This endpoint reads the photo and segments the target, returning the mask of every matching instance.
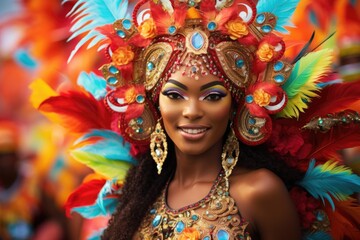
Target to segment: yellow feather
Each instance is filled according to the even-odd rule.
[[[284,89],[289,96],[288,102],[285,108],[281,112],[276,115],[279,117],[285,117],[290,118],[294,117],[298,118],[300,113],[304,111],[307,107],[307,103],[311,102],[311,98],[318,96],[317,91],[319,91],[319,87],[317,86],[318,80],[326,74],[330,70],[333,57],[333,50],[325,49],[319,51],[310,53],[304,57],[296,64],[292,73],[289,79],[289,83],[285,83]]]

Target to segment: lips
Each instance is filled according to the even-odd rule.
[[[185,140],[189,140],[193,141],[202,139],[210,128],[209,127],[201,126],[180,126],[178,129],[180,130],[180,134],[182,135]]]
[[[196,129],[192,128],[180,128],[182,131],[188,134],[194,134],[194,135],[202,133],[206,131],[208,129],[206,128],[200,128]]]

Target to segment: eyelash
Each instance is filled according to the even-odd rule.
[[[200,100],[216,101],[218,101],[222,99],[222,98],[226,96],[226,94],[221,92],[210,92],[206,94],[201,97]],[[215,96],[215,100],[214,98]]]
[[[185,99],[187,98],[180,93],[180,92],[172,90],[166,90],[162,92],[163,95],[168,97],[169,98],[173,100]]]
[[[204,100],[211,101],[218,101],[227,95],[226,93],[214,91],[215,92],[211,92],[207,93],[200,97],[201,102],[202,101]],[[183,99],[187,100],[188,98],[179,92],[174,90],[166,90],[162,92],[163,95],[173,100],[178,100]]]

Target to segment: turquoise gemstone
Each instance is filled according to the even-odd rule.
[[[114,85],[118,83],[118,80],[114,77],[110,77],[107,79],[107,83],[110,85]]]
[[[183,221],[179,221],[176,225],[175,230],[177,231],[175,232],[181,233],[185,228],[185,223]]]
[[[168,29],[169,34],[173,34],[176,33],[177,28],[174,26],[170,26]]]
[[[150,215],[151,213],[152,215],[156,213],[156,209],[151,209],[150,211]]]
[[[136,128],[136,133],[143,133],[143,128],[138,128],[137,130]]]
[[[118,29],[117,34],[120,38],[125,38],[126,36],[125,32],[121,30],[119,30]]]
[[[216,30],[217,26],[218,25],[214,22],[212,21],[208,23],[207,27],[209,31],[213,31]]]
[[[230,237],[228,232],[224,230],[219,230],[217,234],[217,236],[218,240],[227,240],[231,239],[228,237]]]
[[[192,220],[196,221],[200,218],[196,215],[192,215],[191,218]]]
[[[194,48],[194,49],[199,50],[204,46],[205,41],[203,36],[198,32],[197,32],[193,34],[191,38],[191,43]]]
[[[124,19],[122,22],[122,26],[123,24],[124,29],[129,30],[131,29],[132,24],[130,20],[128,19]]]
[[[240,59],[236,59],[236,67],[239,68],[243,67],[244,65],[244,60],[239,58]]]
[[[256,124],[256,120],[253,118],[249,118],[249,124],[253,125]]]
[[[211,237],[207,236],[202,239],[204,240],[210,240],[210,238]]]
[[[275,82],[280,83],[282,83],[286,80],[285,79],[283,75],[275,75],[274,78]]]
[[[154,70],[155,66],[155,64],[154,63],[150,61],[150,62],[147,63],[147,69],[150,71]]]
[[[261,29],[264,33],[268,33],[272,31],[272,27],[269,25],[265,25],[261,27]]]
[[[139,117],[138,117],[136,121],[138,123],[136,124],[142,125],[143,123],[143,118]]]
[[[320,211],[318,211],[316,215],[316,219],[321,222],[324,221],[325,217],[324,213]]]
[[[264,14],[260,14],[256,17],[256,21],[258,24],[262,24],[265,20],[265,15]]]
[[[252,95],[248,95],[245,97],[245,101],[250,104],[250,103],[254,102],[252,101],[254,100]]]
[[[195,2],[192,0],[190,0],[188,3],[189,6],[191,7],[195,6]]]
[[[274,68],[275,71],[279,71],[283,69],[284,65],[284,63],[280,61],[279,61],[275,63]]]
[[[113,66],[112,65],[109,69],[110,73],[115,74],[117,74],[119,72],[117,68]]]
[[[142,95],[140,94],[136,96],[136,102],[139,103],[143,103],[145,101],[145,97]]]
[[[155,215],[157,216],[153,219],[152,224],[153,227],[157,227],[161,222],[162,217],[160,216],[162,215]]]

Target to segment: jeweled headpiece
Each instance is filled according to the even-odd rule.
[[[211,0],[195,1],[166,1],[144,0],[137,3],[132,13],[132,18],[116,19],[113,23],[99,27],[95,30],[106,36],[106,54],[110,62],[102,66],[101,70],[109,86],[114,89],[106,96],[107,106],[118,115],[118,126],[123,134],[132,143],[148,143],[150,134],[153,130],[158,116],[154,103],[156,103],[160,88],[170,75],[186,62],[184,73],[197,79],[206,74],[210,73],[219,77],[231,92],[234,100],[238,103],[237,116],[234,123],[236,135],[247,144],[256,144],[265,141],[271,131],[271,121],[269,114],[277,113],[283,109],[287,100],[286,94],[281,87],[289,76],[292,66],[284,61],[280,60],[285,50],[285,45],[281,38],[271,32],[283,28],[284,23],[288,21],[288,15],[284,20],[265,10],[257,12],[255,4],[251,1],[244,0],[218,1]],[[292,12],[295,7],[289,6],[287,11]]]
[[[289,20],[297,4],[297,0],[285,6],[277,7],[260,0],[256,5],[250,0],[188,0],[142,0],[134,6],[130,17],[122,12],[108,24],[89,23],[83,30],[91,30],[76,49],[94,36],[91,45],[101,42],[109,62],[103,65],[100,69],[111,90],[106,97],[106,104],[114,113],[116,125],[127,140],[136,144],[149,144],[150,135],[154,128],[159,115],[156,108],[160,88],[173,72],[183,67],[183,73],[196,79],[210,73],[217,76],[225,83],[238,107],[233,123],[234,129],[238,138],[247,144],[254,145],[264,142],[270,135],[272,127],[271,115],[283,111],[288,101],[288,92],[293,92],[293,84],[289,84],[291,90],[282,88],[292,72],[293,65],[281,59],[286,48],[282,38],[273,32],[281,33],[286,32],[284,27],[291,24]],[[283,115],[296,116],[305,106],[290,103]],[[82,16],[76,25],[85,24],[87,13],[80,8],[72,14]],[[294,101],[305,100],[317,88],[312,86],[304,96],[297,95]],[[128,9],[121,0],[117,9]],[[97,11],[88,7],[85,1],[83,9]],[[82,33],[80,27],[74,34]],[[300,73],[296,72],[292,78],[296,78]],[[90,29],[91,25],[97,28]],[[325,66],[321,71],[326,71]]]

